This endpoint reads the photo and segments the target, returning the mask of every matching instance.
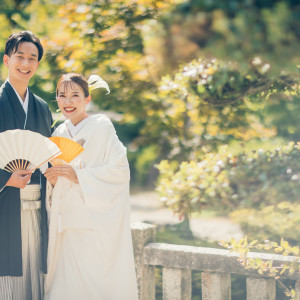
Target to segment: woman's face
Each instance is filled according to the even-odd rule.
[[[62,82],[58,89],[57,98],[58,105],[61,111],[65,117],[71,121],[73,125],[77,125],[79,123],[88,116],[85,109],[87,104],[91,101],[91,96],[85,97],[83,89],[77,84],[73,82],[70,81],[66,82]]]

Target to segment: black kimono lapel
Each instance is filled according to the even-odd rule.
[[[5,82],[3,86],[4,86],[3,91],[3,102],[5,114],[3,117],[4,117],[4,127],[3,131],[13,129],[24,129],[25,120],[26,116],[25,112],[14,90],[11,85],[7,82]],[[2,113],[1,116],[2,118]]]
[[[0,168],[0,261],[0,276],[22,276],[22,256],[20,206],[20,189],[12,187],[6,187],[2,189],[5,185],[11,174]],[[43,100],[29,92],[29,99],[27,119],[23,108],[12,86],[7,81],[0,87],[0,132],[16,129],[23,129],[26,124],[25,129],[37,132],[47,137],[51,136],[51,130],[52,118],[51,113],[47,105]],[[47,224],[47,217],[45,205],[45,185],[46,181],[43,175],[41,181],[42,186],[41,197],[41,227],[42,245],[43,271],[46,272],[46,262],[48,233]]]

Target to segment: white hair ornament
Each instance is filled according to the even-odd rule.
[[[96,75],[91,75],[88,80],[89,91],[91,91],[98,88],[105,88],[108,94],[110,93],[110,89],[108,85],[100,76]]]

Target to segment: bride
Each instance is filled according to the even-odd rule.
[[[91,98],[87,81],[81,74],[64,74],[58,82],[56,94],[59,108],[67,120],[56,129],[52,136],[62,136],[73,140],[81,144],[84,149],[70,164],[51,167],[45,173],[47,180],[47,202],[49,217],[48,273],[45,284],[45,300],[80,300],[84,299],[95,300],[137,300],[137,291],[130,226],[129,186],[130,174],[125,148],[118,138],[111,122],[104,114],[89,116],[85,109]]]

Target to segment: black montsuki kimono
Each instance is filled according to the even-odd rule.
[[[11,187],[4,187],[10,177],[12,174],[0,168],[0,190],[4,188],[0,193],[0,276],[22,276],[22,254],[20,208],[20,189]],[[14,90],[9,82],[5,82],[0,89],[0,132],[15,129],[24,129],[25,117],[25,112]],[[28,107],[27,120],[25,129],[37,132],[47,137],[51,136],[51,130],[52,118],[51,113],[46,102],[29,91],[29,102]],[[32,181],[41,181],[42,186],[41,197],[41,236],[42,262],[43,272],[46,273],[47,263],[47,245],[48,239],[47,216],[45,205],[45,194],[46,178],[37,171],[32,176]]]

